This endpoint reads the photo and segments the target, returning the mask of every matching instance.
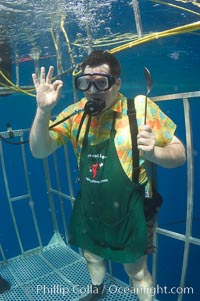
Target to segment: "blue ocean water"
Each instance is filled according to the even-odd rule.
[[[121,92],[129,97],[133,97],[138,94],[146,94],[146,87],[144,77],[144,65],[151,71],[153,86],[150,96],[154,96],[187,92],[199,91],[199,72],[200,68],[199,51],[199,31],[191,33],[181,34],[151,41],[116,53],[116,57],[120,60],[122,68],[122,87]],[[159,215],[158,224],[162,228],[184,234],[186,229],[187,171],[187,164],[176,169],[169,169],[157,168],[157,175],[158,187],[164,199]],[[45,174],[41,172],[42,168],[42,161],[32,158],[27,144],[25,150],[27,158],[30,183],[38,222],[44,246],[48,243],[53,233],[53,229],[46,189]],[[149,1],[139,1],[144,32],[156,32],[198,21],[200,17],[191,13]],[[158,242],[158,272],[157,279],[160,287],[179,287],[183,258],[184,242],[159,235]],[[0,97],[0,132],[5,131],[9,122],[14,130],[30,128],[35,114],[36,106],[35,99],[21,93],[16,93],[12,95]],[[190,100],[190,116],[192,128],[194,171],[194,182],[192,235],[200,239],[200,214],[199,189],[200,175],[199,171],[200,161],[200,132],[199,119],[200,105],[199,98]],[[114,33],[135,32],[135,26],[133,12],[131,4],[124,1],[113,1],[108,15],[104,6],[101,18],[93,13],[99,22],[99,27],[92,31],[94,35],[100,35],[100,28],[104,26]],[[0,170],[0,240],[4,250],[6,258],[11,258],[20,254],[20,250],[15,233],[8,204],[5,184],[2,170]],[[17,145],[8,145],[2,141],[11,196],[26,194],[24,173]],[[37,241],[32,224],[29,220],[30,206],[23,201],[14,203],[20,233],[23,239],[25,250],[32,249],[37,245]],[[187,301],[199,300],[200,295],[198,277],[200,263],[199,246],[191,245],[189,255],[189,261],[187,271],[186,286],[193,288],[194,293],[185,295],[182,300]],[[172,118],[177,125],[176,135],[186,144],[185,124],[182,100],[158,103],[164,112]],[[63,76],[64,86],[62,96],[54,111],[55,115],[68,105],[73,102],[72,75]],[[20,85],[32,85],[31,75],[34,70],[34,62],[31,60],[20,63]],[[38,29],[45,38],[40,40],[48,49],[48,53],[55,55],[55,50],[49,34],[42,32],[43,25],[38,15]],[[78,192],[76,162],[70,147],[71,158],[70,162],[74,189]],[[66,24],[71,39],[81,30],[74,21]],[[63,57],[63,63],[66,68],[70,65],[64,38],[61,42],[61,50]],[[39,60],[41,66],[57,65],[56,56]],[[27,43],[21,43],[21,56],[27,57],[31,46]],[[128,281],[120,265],[115,264],[114,269],[116,275]],[[169,295],[160,293],[157,299],[164,300],[177,300],[177,294]],[[79,63],[85,55],[85,50],[75,48],[74,54],[84,53],[76,59]],[[69,190],[63,176],[62,191],[68,194]],[[55,175],[53,162],[50,162],[52,183]],[[199,12],[199,8],[189,3],[186,8]],[[69,206],[66,201],[65,208],[69,220],[70,215]],[[55,209],[59,219],[61,213],[59,207]],[[111,44],[103,48],[112,49]],[[61,170],[63,163],[60,159],[59,163]],[[15,73],[13,72],[13,81],[15,81]],[[43,54],[46,50],[44,46]],[[13,62],[13,71],[15,66]]]

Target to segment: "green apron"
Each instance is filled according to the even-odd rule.
[[[72,213],[70,224],[69,237],[70,244],[75,245],[101,257],[117,262],[126,263],[133,262],[140,258],[145,253],[147,240],[147,233],[143,207],[144,195],[144,187],[134,183],[130,180],[124,171],[119,160],[116,150],[114,140],[116,132],[114,128],[115,120],[115,113],[109,139],[98,144],[92,146],[88,144],[88,135],[89,127],[87,127],[82,149],[80,163],[80,179],[81,189],[76,199]]]

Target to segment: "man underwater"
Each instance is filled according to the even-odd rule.
[[[94,301],[102,299],[106,294],[103,283],[106,272],[105,260],[109,259],[123,264],[126,271],[138,293],[139,301],[149,301],[153,299],[147,288],[153,288],[152,278],[147,267],[147,254],[152,252],[151,232],[153,227],[148,227],[143,205],[145,196],[151,196],[151,187],[147,167],[149,161],[167,168],[172,168],[182,165],[185,161],[185,150],[183,145],[174,134],[176,127],[172,120],[163,113],[155,103],[148,99],[147,108],[146,124],[144,124],[145,96],[135,96],[134,103],[136,111],[136,123],[134,127],[139,129],[136,138],[136,145],[133,150],[128,111],[128,99],[119,92],[121,85],[121,68],[117,59],[107,51],[98,50],[92,52],[81,65],[82,73],[74,79],[76,88],[84,93],[85,97],[76,103],[69,106],[60,113],[54,122],[50,122],[51,113],[60,98],[63,82],[60,80],[52,81],[54,67],[50,67],[46,77],[44,66],[41,70],[40,78],[33,74],[33,80],[37,94],[37,109],[30,134],[30,147],[34,157],[43,158],[53,153],[56,149],[70,140],[77,158],[80,176],[80,190],[76,198],[71,217],[69,234],[70,244],[75,245],[83,249],[83,253],[87,263],[93,288],[91,293],[79,300],[86,301]],[[134,167],[133,156],[137,151],[139,155],[139,166]],[[133,180],[137,170],[139,171],[137,184]],[[60,123],[62,119],[71,115],[71,117]],[[51,126],[49,131],[49,121]]]

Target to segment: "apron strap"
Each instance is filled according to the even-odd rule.
[[[88,114],[89,117],[88,118],[85,132],[83,140],[83,145],[86,145],[87,144],[87,140],[90,126],[91,122],[91,119],[92,115],[90,114]],[[79,137],[82,126],[84,121],[87,114],[85,111],[81,119],[78,130],[76,137],[76,142],[78,142]]]
[[[113,113],[113,118],[112,123],[111,132],[112,132],[116,133],[115,126],[116,115],[117,113],[115,110]]]
[[[84,110],[84,112],[79,125],[78,130],[76,137],[76,142],[78,142],[79,137],[82,126],[86,116],[86,112]]]
[[[85,132],[83,140],[83,146],[84,148],[87,144],[88,140],[88,135],[91,122],[91,115],[90,113],[88,119]]]
[[[85,132],[83,140],[83,145],[85,146],[87,144],[87,140],[90,126],[91,120],[91,114],[89,114],[89,117],[87,123]],[[84,120],[86,116],[85,111],[82,117],[81,122],[80,121],[78,132],[76,137],[76,141],[78,141],[80,133],[81,128]],[[115,127],[116,112],[114,112],[113,115],[113,117],[111,129],[111,134],[112,132],[114,136],[116,132]]]
[[[138,184],[139,180],[139,174],[140,170],[139,163],[139,152],[137,146],[137,139],[138,129],[136,115],[136,111],[135,106],[134,99],[127,99],[127,113],[129,120],[130,129],[132,144],[132,181],[137,184]]]

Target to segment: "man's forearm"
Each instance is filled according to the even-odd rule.
[[[151,153],[144,153],[144,158],[162,167],[169,168],[173,168],[177,167],[181,165],[185,162],[186,158],[184,146],[183,147],[182,143],[174,142],[175,143],[171,143],[164,147],[155,146],[153,152]]]
[[[53,142],[49,134],[49,126],[50,112],[46,112],[42,110],[38,107],[37,110],[36,114],[30,133],[30,148],[32,153],[34,157],[41,158],[47,157],[54,150],[53,143]]]

